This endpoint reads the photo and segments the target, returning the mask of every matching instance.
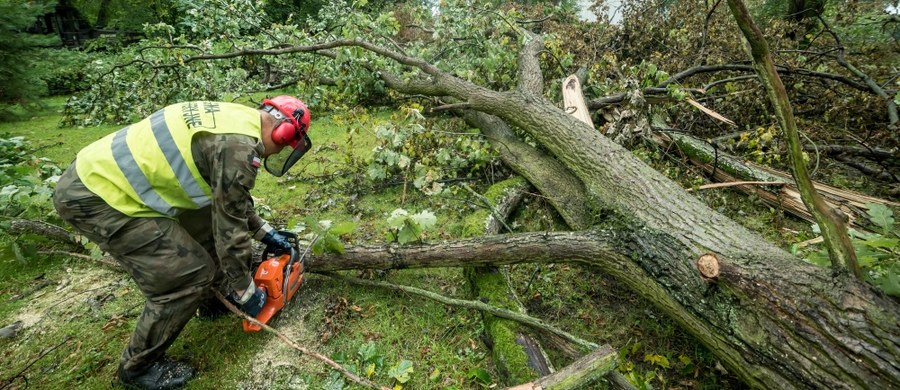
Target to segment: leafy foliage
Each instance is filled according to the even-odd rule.
[[[399,177],[405,182],[412,182],[415,187],[427,195],[441,194],[445,189],[442,179],[468,176],[486,167],[496,156],[487,143],[478,138],[478,133],[454,132],[454,123],[442,124],[427,120],[420,114],[421,106],[403,106],[399,114],[393,116],[390,124],[379,126],[375,133],[378,144],[368,162],[367,175],[371,180],[382,181]]]
[[[867,211],[870,221],[876,227],[877,233],[868,233],[850,229],[849,231],[853,245],[856,251],[858,261],[860,266],[865,272],[864,276],[866,280],[876,286],[889,295],[900,297],[900,232],[896,229],[892,210],[881,204],[867,204]],[[824,248],[807,254],[807,261],[825,267],[830,266],[830,260]],[[818,229],[817,225],[814,229]]]
[[[385,366],[385,360],[381,353],[374,342],[370,341],[360,346],[357,351],[355,356],[349,356],[344,353],[338,353],[334,358],[335,362],[340,364],[350,371],[371,379],[382,376],[386,376],[394,381],[394,390],[398,390],[402,389],[404,384],[410,380],[410,376],[415,372],[413,362],[404,359],[389,367],[386,373],[384,372]],[[330,388],[337,389],[342,389],[344,385],[343,377],[332,375],[332,379]]]
[[[24,137],[11,137],[9,138],[0,138],[0,182],[5,184],[0,190],[0,215],[8,217],[46,219],[55,215],[52,200],[53,185],[58,179],[62,172],[57,165],[45,158],[34,157]]]
[[[345,249],[340,237],[351,233],[356,229],[356,225],[351,222],[340,223],[335,225],[329,220],[324,220],[318,221],[312,215],[305,218],[304,223],[300,224],[293,221],[289,223],[289,229],[296,232],[301,232],[309,230],[307,237],[310,243],[310,249],[314,255],[320,255],[326,253],[332,253],[343,254]]]

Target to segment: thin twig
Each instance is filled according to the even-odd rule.
[[[95,258],[89,255],[59,250],[41,250],[37,252],[40,254],[61,255],[84,259],[93,261],[118,271],[124,271],[124,269],[110,257],[107,256],[99,258]]]
[[[2,387],[0,387],[0,390],[8,389],[16,378],[21,377],[27,381],[23,375],[25,371],[26,371],[32,366],[50,353],[67,343],[73,338],[67,334],[63,339],[63,341],[49,349],[41,352],[39,356],[33,360],[13,376],[6,380],[7,383]]]
[[[699,186],[696,190],[702,190],[707,189],[728,187],[744,185],[778,185],[782,186],[787,184],[783,182],[767,181],[736,181],[734,182],[716,183]],[[688,192],[692,192],[694,188],[689,188],[685,190]]]
[[[425,290],[413,287],[350,277],[331,272],[321,272],[321,274],[355,284],[385,288],[405,292],[437,301],[449,305],[479,310],[503,318],[519,322],[532,327],[552,333],[572,343],[592,351],[597,348],[597,344],[579,338],[544,322],[539,319],[523,314],[500,308],[494,307],[479,301],[462,300],[447,297]]]

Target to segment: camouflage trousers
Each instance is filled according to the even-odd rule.
[[[203,301],[211,299],[210,286],[222,279],[211,231],[211,215],[209,209],[194,211],[180,217],[179,221],[166,218],[136,218],[125,215],[110,206],[102,199],[87,189],[78,177],[73,162],[58,182],[54,196],[54,204],[61,217],[78,231],[111,255],[131,276],[147,300],[129,342],[120,359],[120,366],[127,370],[140,370],[163,356]]]

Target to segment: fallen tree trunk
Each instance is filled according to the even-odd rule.
[[[900,328],[900,305],[857,280],[833,276],[826,270],[809,265],[710,208],[621,147],[527,88],[531,74],[519,74],[520,89],[497,92],[461,79],[425,61],[362,40],[341,40],[253,53],[277,55],[301,52],[317,53],[337,47],[358,47],[421,71],[412,77],[401,78],[389,72],[378,72],[387,87],[403,93],[451,97],[467,103],[467,108],[493,115],[527,132],[584,184],[588,198],[601,206],[594,211],[605,214],[605,234],[614,236],[603,256],[618,260],[604,269],[653,303],[711,350],[732,371],[750,386],[777,389],[805,387],[836,388],[887,388],[900,386]],[[700,277],[695,269],[696,258],[711,252],[734,271],[719,278],[714,288]],[[410,265],[398,257],[377,258],[376,264],[396,268]],[[465,260],[488,261],[507,257],[509,252],[494,252],[484,259],[457,258],[458,265],[472,265]],[[520,56],[520,69],[534,69],[537,58]],[[541,38],[531,35],[525,39],[526,45],[542,45]],[[528,259],[508,259],[513,262],[532,261],[534,253],[515,252]],[[368,266],[370,258],[356,257],[356,266]],[[239,53],[215,56],[220,59],[247,54],[246,50]],[[555,260],[566,253],[555,253]]]
[[[792,178],[788,174],[751,163],[717,150],[707,142],[682,133],[670,132],[657,132],[651,139],[663,148],[677,147],[690,161],[716,180],[721,182],[740,181],[740,180],[785,183],[778,186],[742,185],[734,186],[743,192],[755,194],[774,207],[779,207],[804,220],[815,223],[814,219],[800,199],[800,195]],[[894,206],[900,206],[900,204],[815,182],[815,188],[825,199],[830,206],[838,208],[849,217],[850,225],[858,229],[865,229],[856,222],[866,220],[867,204],[872,203]]]
[[[749,386],[782,389],[796,387],[860,387],[883,388],[900,385],[900,328],[900,306],[863,283],[847,278],[833,278],[828,271],[809,265],[710,208],[586,124],[576,120],[551,103],[523,88],[499,93],[454,77],[425,62],[362,41],[333,43],[361,47],[423,71],[427,76],[417,83],[385,83],[404,92],[452,96],[468,103],[472,109],[495,115],[529,133],[585,184],[589,197],[601,203],[616,237],[614,250],[629,255],[618,269],[605,268],[652,302],[703,343]],[[694,266],[697,258],[710,251],[739,272],[731,273],[713,288],[699,277]],[[496,251],[494,257],[506,255]]]

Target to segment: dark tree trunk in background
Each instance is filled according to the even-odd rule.
[[[107,28],[109,14],[108,10],[109,6],[111,0],[101,0],[99,6],[96,22],[94,23],[94,27],[99,29],[102,28]]]

